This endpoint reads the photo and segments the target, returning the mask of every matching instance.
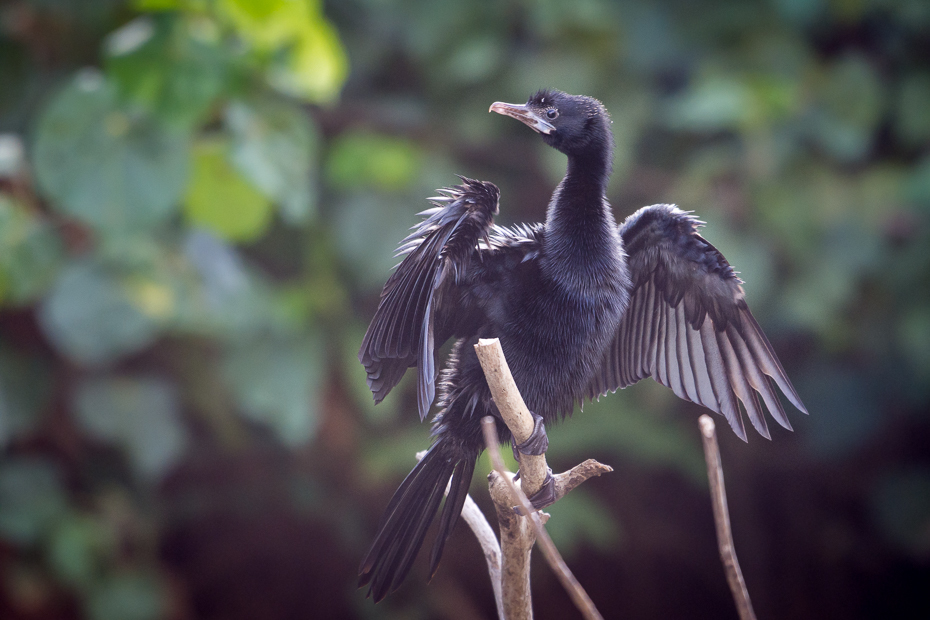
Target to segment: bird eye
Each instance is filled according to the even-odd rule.
[[[552,120],[556,119],[559,115],[559,113],[556,109],[550,108],[551,109],[547,110],[546,115],[548,119]]]

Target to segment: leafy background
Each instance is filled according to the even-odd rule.
[[[502,222],[539,220],[565,162],[521,125],[486,112],[494,100],[521,101],[541,85],[598,96],[612,110],[617,147],[610,197],[620,218],[646,203],[675,202],[708,220],[706,235],[742,271],[748,297],[812,415],[792,415],[796,431],[744,444],[726,430],[721,438],[737,546],[759,617],[824,618],[927,617],[930,610],[930,5],[922,0],[503,1],[349,0],[7,0],[0,5],[0,617],[17,619],[346,618],[489,617],[494,607],[477,546],[460,526],[431,585],[419,563],[403,589],[376,607],[354,588],[355,571],[387,499],[428,439],[408,383],[373,408],[355,354],[398,242],[435,189],[466,173],[502,186]],[[735,618],[715,544],[694,408],[649,381],[597,403],[550,433],[556,468],[593,456],[617,468],[552,508],[551,532],[607,617]],[[572,617],[571,604],[542,563],[533,572],[538,618]],[[480,466],[473,492],[486,501]]]

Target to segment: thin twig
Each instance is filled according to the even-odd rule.
[[[716,437],[714,421],[707,414],[700,416],[699,420],[710,485],[713,511],[716,527],[719,549],[729,585],[741,620],[755,620],[755,616],[735,551],[728,511],[720,453]]]

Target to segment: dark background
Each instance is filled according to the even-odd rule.
[[[0,617],[13,619],[480,618],[494,613],[480,551],[465,526],[456,529],[436,578],[427,586],[422,558],[401,590],[376,607],[354,586],[357,565],[396,486],[428,441],[428,425],[419,423],[409,379],[380,406],[372,407],[356,352],[401,238],[438,187],[455,183],[455,172],[492,181],[502,188],[501,223],[539,220],[565,161],[519,123],[486,112],[494,100],[521,102],[543,85],[596,96],[611,110],[617,149],[609,195],[619,220],[646,203],[673,202],[707,220],[705,235],[741,271],[750,304],[811,413],[789,412],[795,433],[774,427],[772,442],[751,434],[748,446],[719,424],[736,545],[759,618],[926,618],[930,610],[930,3],[920,0],[638,2],[306,0],[6,0],[0,3]],[[548,529],[606,618],[735,618],[717,550],[696,420],[701,411],[648,380],[590,406],[550,432],[550,462],[559,470],[592,456],[616,468],[552,507]],[[538,556],[533,578],[537,618],[574,617],[576,611]],[[483,460],[472,493],[487,508]]]

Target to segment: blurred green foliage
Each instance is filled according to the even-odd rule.
[[[768,505],[759,511],[816,523],[796,561],[839,575],[820,599],[782,588],[785,600],[768,600],[768,616],[815,617],[868,609],[866,595],[852,587],[885,567],[928,559],[930,394],[930,4],[919,0],[703,2],[608,1],[244,0],[8,0],[0,15],[0,616],[113,618],[258,617],[237,597],[263,578],[199,582],[234,567],[231,546],[269,561],[275,530],[289,537],[278,554],[299,546],[289,518],[305,524],[313,556],[298,570],[301,607],[334,617],[440,616],[444,597],[401,598],[374,608],[351,593],[355,565],[390,491],[428,442],[428,426],[417,422],[409,380],[374,408],[355,354],[398,244],[437,187],[455,182],[454,172],[487,179],[502,187],[501,223],[539,220],[565,161],[520,125],[486,113],[494,100],[521,101],[542,85],[599,97],[613,114],[617,151],[610,195],[619,219],[645,203],[675,202],[708,222],[706,235],[742,273],[750,302],[812,414],[791,416],[798,434],[778,433],[772,445],[728,446],[737,495],[783,476],[807,481],[822,506]],[[550,435],[552,461],[565,466],[594,455],[625,470],[553,508],[550,527],[564,552],[623,556],[635,542],[635,497],[618,495],[639,477],[700,487],[704,472],[692,407],[656,385],[644,384],[592,404]],[[859,567],[850,546],[829,546],[850,527],[881,557]],[[216,538],[223,553],[173,541],[189,529]],[[272,514],[253,540],[224,528]],[[263,617],[290,617],[270,585]],[[758,541],[753,548],[775,572],[776,544]],[[857,516],[840,524],[832,493]],[[662,521],[657,536],[680,542]],[[195,560],[174,549],[202,549]]]

